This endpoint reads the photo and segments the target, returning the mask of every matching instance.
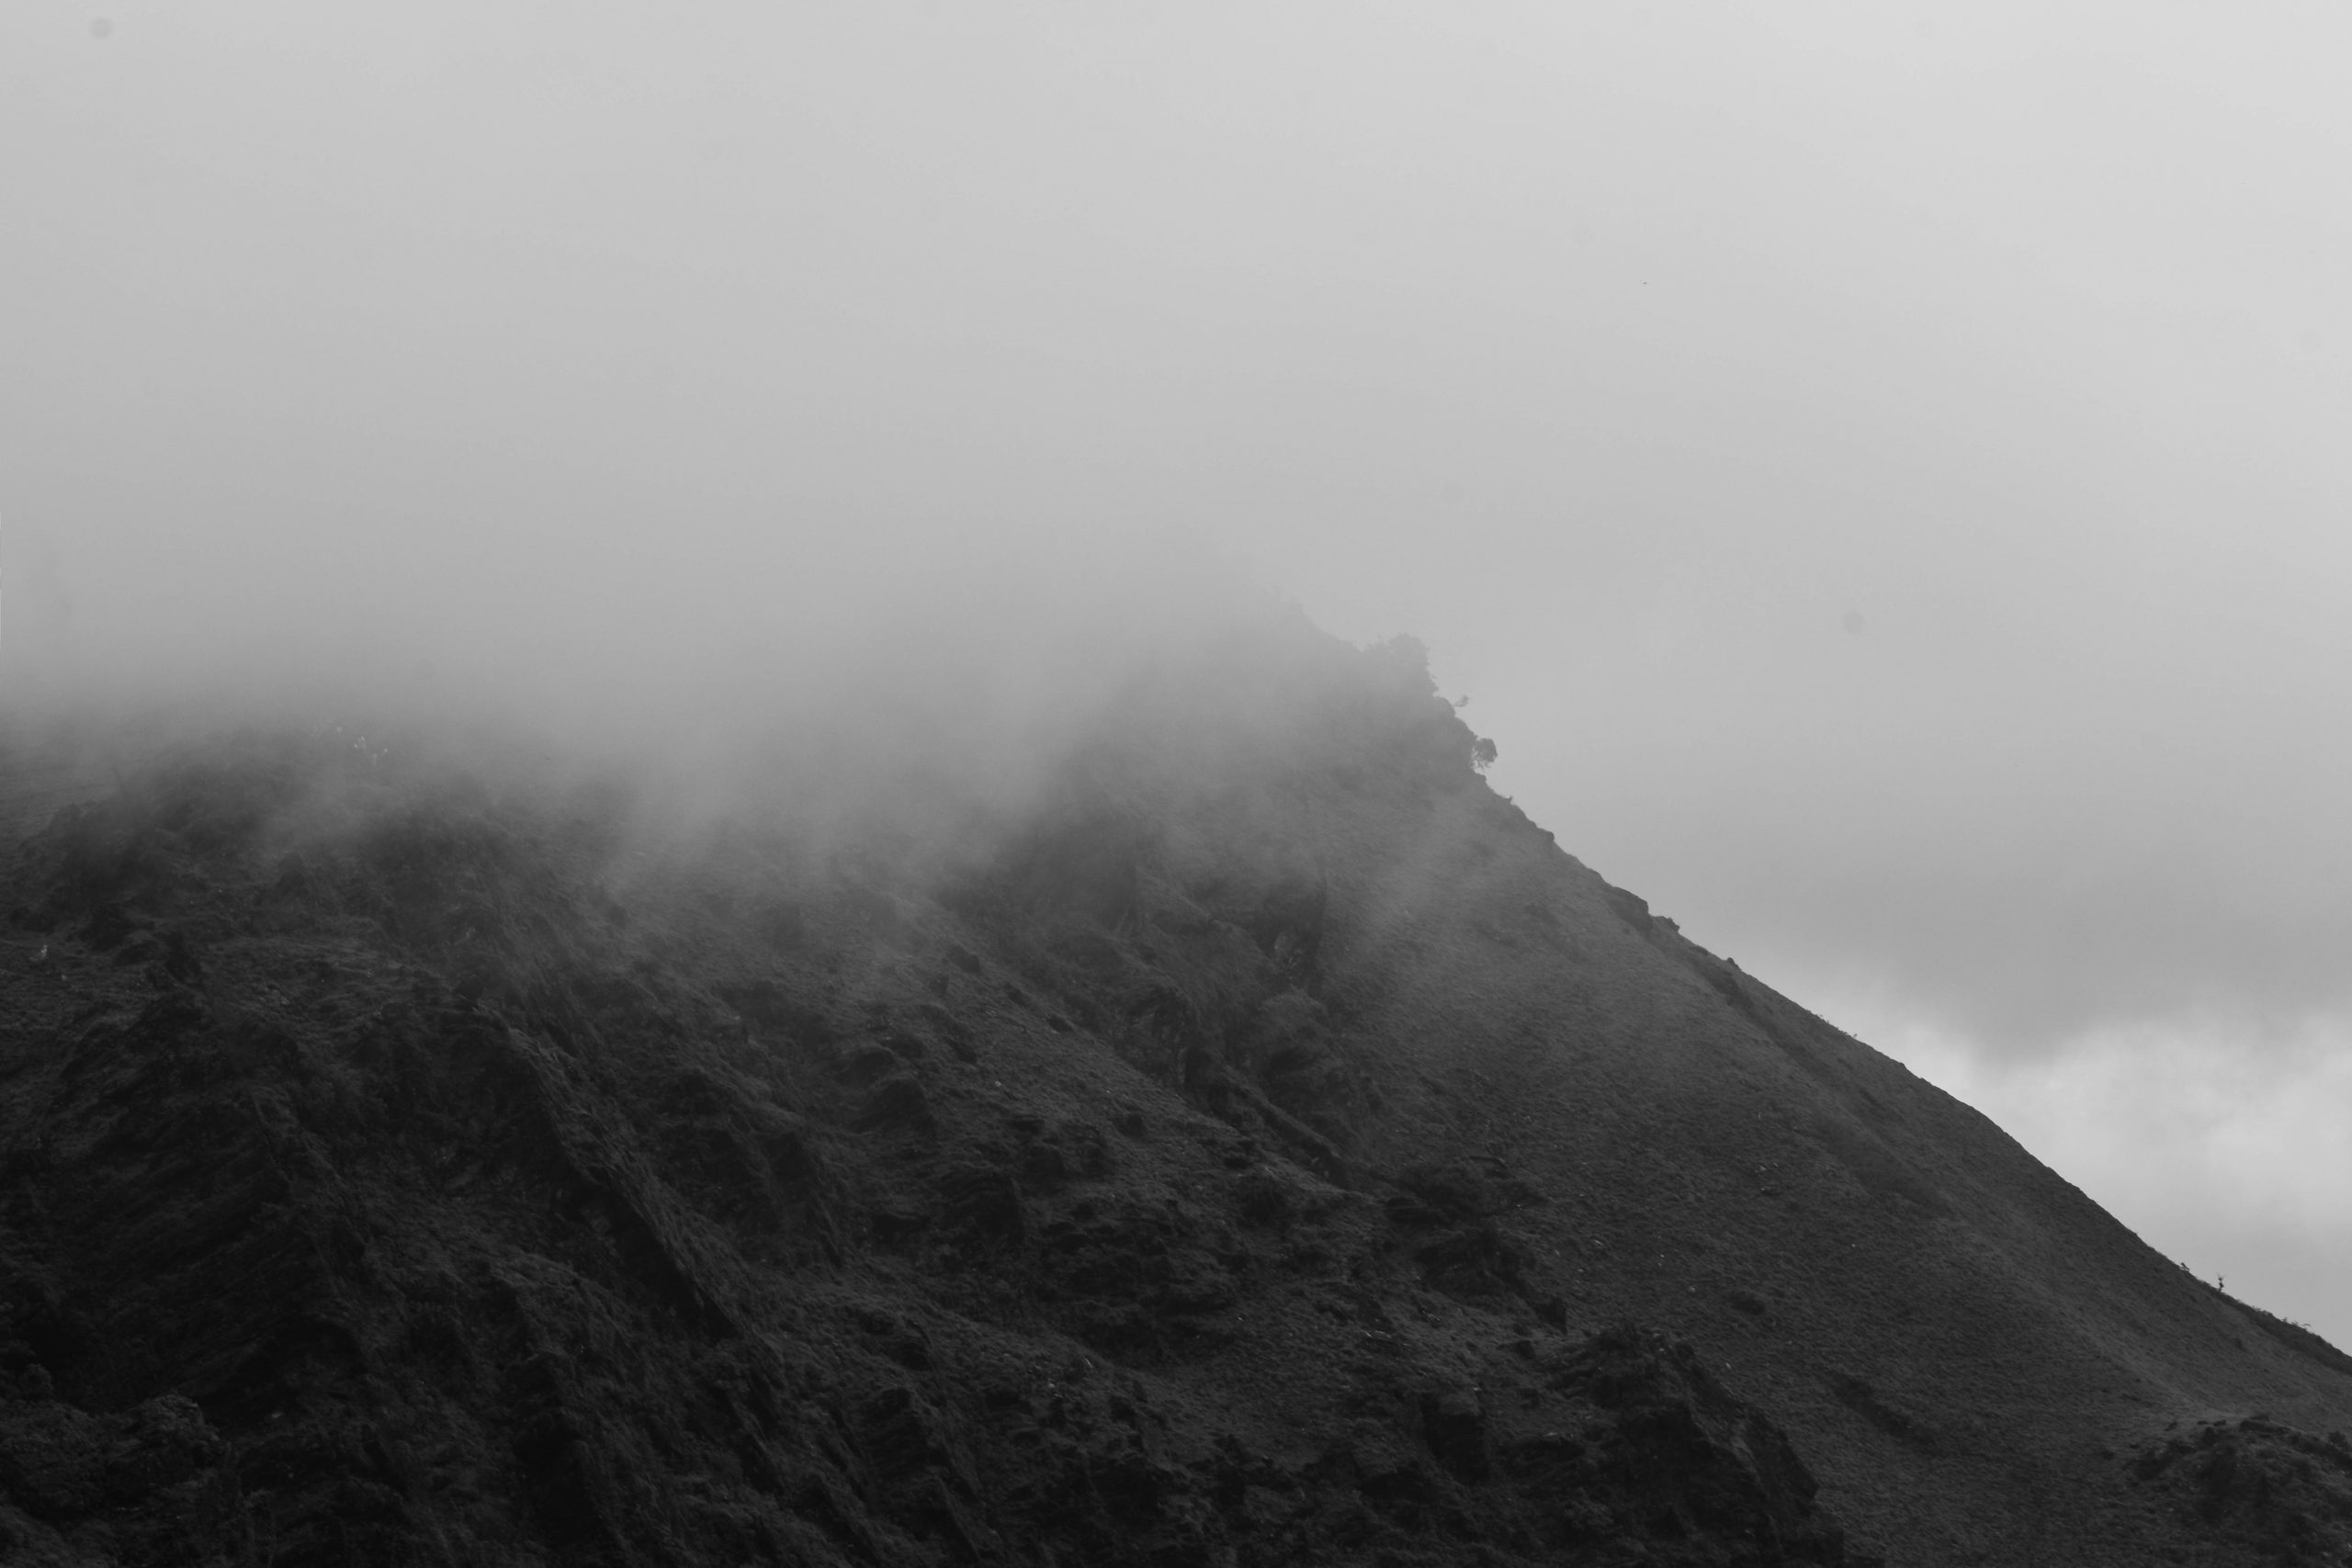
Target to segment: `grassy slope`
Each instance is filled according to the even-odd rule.
[[[2259,1410],[2319,1431],[2352,1416],[2352,1377],[2259,1331],[2245,1311],[2164,1259],[1977,1113],[1650,919],[1481,787],[1362,818],[1341,854],[1358,883],[1345,905],[1366,912],[1343,974],[1384,995],[1383,1046],[1406,1090],[1382,1140],[1396,1159],[1445,1145],[1493,1148],[1560,1201],[1530,1226],[1581,1311],[1629,1314],[1686,1336],[1791,1427],[1848,1514],[1914,1562],[2140,1561],[2139,1518],[2118,1457],[2175,1423]]]

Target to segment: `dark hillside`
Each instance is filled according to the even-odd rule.
[[[2352,1376],[2335,1349],[2188,1278],[1979,1116],[1708,953],[1572,859],[1475,773],[1474,742],[1405,642],[1364,653],[1283,623],[1131,682],[1038,799],[973,802],[985,841],[900,831],[814,840],[754,808],[693,838],[655,834],[628,792],[489,782],[316,735],[184,747],[103,782],[10,753],[25,840],[8,858],[0,947],[0,1536],[21,1562],[1356,1564],[2345,1562]]]

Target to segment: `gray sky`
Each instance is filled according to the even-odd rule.
[[[0,690],[116,673],[501,669],[593,699],[775,642],[926,617],[1064,560],[1052,592],[1098,590],[1175,532],[1233,548],[1344,637],[1416,631],[1503,756],[1494,779],[1581,856],[1753,970],[1983,1107],[2167,1253],[2352,1346],[2352,100],[2342,89],[2352,21],[2335,6],[1993,5],[922,6],[45,0],[0,9],[0,541],[9,643]]]

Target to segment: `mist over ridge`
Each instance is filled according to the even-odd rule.
[[[212,725],[77,779],[51,773],[38,725],[5,736],[10,809],[51,806],[14,849],[0,974],[0,1525],[11,1541],[242,1542],[249,1493],[272,1482],[271,1535],[300,1561],[425,1552],[454,1562],[944,1563],[977,1557],[1227,1568],[1352,1567],[1366,1547],[1430,1562],[1568,1563],[1624,1547],[1669,1564],[1960,1562],[2041,1551],[2123,1568],[2182,1541],[2238,1560],[2352,1513],[2351,1359],[2318,1334],[2192,1277],[1974,1112],[1713,953],[1579,862],[1478,775],[1487,753],[1408,637],[1356,648],[1272,595],[1217,580],[1157,618],[1077,617],[967,689],[941,682],[952,635],[852,687],[847,705],[700,705],[684,723],[547,734],[497,726]]]
[[[261,1346],[329,1346],[462,1383],[544,1331],[543,1386],[468,1383],[464,1475],[419,1479],[436,1435],[368,1483],[506,1495],[583,1495],[650,1541],[594,1467],[658,1471],[577,1329],[620,1321],[674,1374],[714,1301],[750,1280],[880,1359],[729,1382],[834,1411],[848,1450],[767,1442],[817,1562],[870,1523],[919,1555],[968,1523],[975,1473],[923,1458],[1057,1431],[1050,1399],[939,1369],[1125,1353],[1150,1399],[1098,1378],[1072,1408],[1122,1431],[1113,1397],[1212,1440],[1183,1345],[1303,1334],[1317,1431],[1404,1438],[1289,1451],[1279,1422],[1095,1472],[1268,1543],[1270,1495],[1314,1495],[1398,1531],[1479,1500],[1520,1433],[1479,1395],[1639,1364],[1645,1394],[1729,1427],[1685,1368],[1606,1337],[1609,1312],[1687,1337],[1840,1498],[1906,1496],[1917,1561],[2033,1560],[2051,1474],[2087,1540],[2225,1450],[2266,1476],[2335,1460],[2237,1421],[2349,1426],[2296,1325],[2352,1344],[2352,476],[2346,17],[2298,3],[1837,1],[1693,14],[1632,5],[1098,10],[476,7],[113,0],[0,14],[0,1270],[47,1246],[73,1266],[0,1281],[0,1427],[94,1435],[169,1383],[209,1414],[104,1432],[184,1457],[252,1449],[281,1392],[307,1433],[346,1385]],[[293,1259],[241,1321],[247,1384],[134,1325],[149,1371],[114,1383],[74,1346],[155,1269],[117,1216],[213,1189],[83,1151],[154,1144],[103,1105],[169,1105],[226,1141],[162,1156],[249,1174],[299,1145],[448,1201],[362,1268],[323,1186],[229,1186],[172,1223]],[[1159,1294],[1057,1295],[1073,1235]],[[1860,1237],[1869,1266],[1821,1292],[1782,1262],[1833,1263]],[[33,1199],[105,1224],[40,1228]]]

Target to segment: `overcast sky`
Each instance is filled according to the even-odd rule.
[[[550,667],[623,683],[669,646],[897,614],[1072,541],[1206,537],[1353,639],[1412,630],[1503,757],[1493,779],[1581,857],[1750,969],[1984,1109],[2170,1256],[2352,1347],[2352,12],[2324,4],[1025,6],[29,0],[0,8],[0,697],[76,671],[304,664]]]

